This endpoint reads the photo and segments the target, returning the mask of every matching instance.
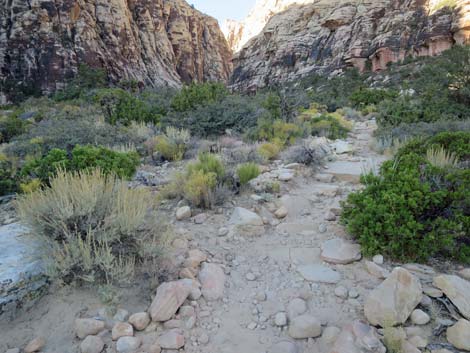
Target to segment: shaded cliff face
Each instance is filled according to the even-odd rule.
[[[149,85],[168,85],[176,86],[184,82],[212,80],[227,81],[231,71],[231,52],[216,20],[195,10],[183,0],[0,0],[0,81],[9,83],[27,82],[44,91],[49,92],[61,87],[67,78],[74,75],[80,63],[85,63],[92,67],[104,67],[113,81],[124,79],[134,79]]]
[[[232,87],[237,89],[252,90],[279,82],[294,80],[314,72],[324,72],[329,73],[349,67],[355,67],[362,71],[370,69],[376,71],[385,69],[388,63],[402,60],[408,56],[423,56],[436,55],[449,48],[456,43],[468,43],[470,34],[470,0],[458,0],[458,7],[454,9],[445,8],[438,11],[432,11],[437,0],[318,0],[314,3],[303,5],[292,5],[285,11],[273,16],[260,34],[249,41],[234,57],[234,70],[231,80]]]

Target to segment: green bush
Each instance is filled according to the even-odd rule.
[[[355,108],[363,108],[372,105],[376,105],[387,99],[393,99],[397,97],[398,93],[394,91],[385,89],[379,89],[361,88],[352,93],[349,99],[352,104]]]
[[[72,172],[98,168],[105,174],[114,174],[119,177],[129,179],[134,175],[139,162],[139,156],[134,152],[126,153],[116,152],[103,147],[81,146],[76,146],[69,154],[66,150],[56,149],[51,150],[46,156],[27,162],[20,172],[22,176],[28,178],[37,178],[43,182],[47,183],[51,177],[55,176],[58,170],[66,170]]]
[[[155,137],[148,144],[153,152],[158,152],[165,160],[170,161],[177,161],[182,160],[189,144],[191,136],[188,130],[182,129],[180,130],[173,127],[167,127],[164,135],[160,135]]]
[[[254,163],[245,163],[247,164],[240,165],[237,170],[237,174],[241,185],[246,185],[251,180],[257,178],[260,174],[260,169],[258,165]]]
[[[206,174],[214,174],[219,181],[223,179],[225,175],[225,169],[224,165],[221,160],[218,156],[210,153],[201,153],[199,156],[197,161],[188,165],[188,174],[192,174],[196,171],[201,171]]]
[[[160,120],[164,111],[143,100],[138,96],[132,94],[122,89],[116,88],[99,89],[94,96],[94,101],[101,107],[107,122],[111,124],[116,124],[118,123],[128,125],[133,121],[151,123],[157,124]]]
[[[324,111],[323,107],[313,104],[309,109],[302,112],[299,118],[300,122],[306,125],[311,135],[316,136],[324,136],[330,139],[337,139],[346,138],[348,133],[352,128],[352,124],[344,118],[340,111],[332,113],[328,113]]]
[[[184,112],[194,110],[198,107],[221,101],[228,95],[228,91],[223,84],[219,83],[210,82],[208,83],[196,84],[194,83],[188,86],[183,87],[180,92],[175,95],[171,103],[172,109],[177,112]]]
[[[16,171],[12,162],[7,159],[4,155],[0,154],[0,196],[12,194],[16,192],[18,188],[18,184],[17,180]]]
[[[269,161],[274,159],[278,156],[282,149],[279,145],[275,143],[268,142],[259,146],[258,151],[258,152],[264,159]]]
[[[368,174],[361,177],[366,189],[350,195],[345,203],[342,218],[348,229],[358,240],[362,247],[365,255],[372,255],[382,253],[400,261],[425,261],[434,256],[443,256],[466,262],[470,262],[470,196],[470,170],[468,166],[470,155],[470,133],[446,133],[424,140],[412,141],[400,150],[394,160],[385,162],[381,168],[379,175]],[[455,168],[449,163],[430,163],[428,155],[434,146],[445,148],[447,157],[454,153],[460,161]],[[441,169],[439,165],[447,166]]]
[[[18,118],[17,114],[12,114],[7,116],[0,116],[0,144],[9,142],[15,137],[25,132],[26,130],[27,123],[19,118]]]
[[[45,247],[44,258],[49,275],[66,283],[79,282],[111,284],[132,281],[136,264],[156,259],[159,245],[154,231],[148,230],[144,227],[146,214],[151,207],[151,200],[149,194],[143,190],[128,189],[126,183],[104,174],[98,170],[89,170],[85,172],[73,173],[59,172],[51,180],[50,187],[19,196],[17,203],[17,209],[22,221],[31,227],[33,233],[43,241]]]
[[[107,84],[108,78],[107,74],[105,70],[100,68],[94,68],[90,67],[85,64],[79,64],[76,76],[69,81],[64,89],[57,91],[54,95],[54,99],[57,101],[63,101],[76,99],[81,97],[85,93],[90,90],[105,87]]]

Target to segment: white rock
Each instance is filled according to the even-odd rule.
[[[218,230],[218,234],[216,234],[220,237],[223,237],[227,235],[229,233],[229,229],[225,227],[223,227]]]
[[[334,343],[341,332],[342,331],[338,328],[333,326],[329,327],[328,327],[323,331],[322,338],[323,341],[328,344],[332,344]]]
[[[294,318],[303,314],[308,310],[306,302],[302,299],[298,298],[295,298],[288,304],[287,309],[287,315],[289,320],[293,320]]]
[[[335,143],[331,144],[331,146],[337,154],[343,154],[352,152],[353,150],[352,146],[347,142],[342,140],[337,140]]]
[[[335,264],[348,264],[360,260],[362,256],[360,246],[356,244],[351,243],[339,238],[334,238],[336,239],[329,240],[323,243],[322,246],[321,258],[325,261]]]
[[[288,332],[291,337],[297,339],[302,339],[319,337],[322,332],[321,324],[319,320],[312,316],[307,314],[296,317],[290,323]]]
[[[413,311],[411,315],[411,321],[416,325],[425,325],[429,323],[430,321],[431,320],[429,315],[423,311],[419,309],[417,309]]]
[[[332,352],[337,353],[363,353],[367,352],[374,353],[386,353],[386,349],[381,342],[375,329],[372,327],[360,321],[356,320],[352,324],[346,325],[339,335],[333,346]]]
[[[465,279],[466,280],[470,281],[470,268],[465,268],[467,269],[464,269],[460,271],[459,272],[459,276]]]
[[[288,216],[288,211],[286,207],[283,206],[279,208],[275,213],[276,218],[281,219],[282,219]]]
[[[133,326],[127,323],[121,322],[117,322],[114,326],[112,330],[112,338],[113,340],[117,340],[121,337],[129,336],[133,336],[134,332],[133,331]]]
[[[176,350],[182,348],[185,344],[185,339],[182,331],[177,329],[175,329],[162,334],[159,338],[158,336],[157,342],[159,346],[163,349]]]
[[[293,179],[294,177],[294,172],[290,170],[283,170],[279,173],[278,178],[279,180],[285,182],[287,182]]]
[[[413,336],[408,339],[408,342],[412,344],[414,347],[419,348],[423,348],[427,347],[428,343],[428,341],[422,337],[420,336]]]
[[[151,320],[149,314],[145,312],[140,312],[142,313],[136,313],[130,316],[129,321],[129,322],[136,330],[141,331],[145,329],[149,325]]]
[[[303,265],[298,267],[298,271],[305,280],[313,282],[325,283],[330,284],[334,284],[338,283],[341,279],[341,275],[337,272],[327,267],[321,265],[315,264],[309,265]]]
[[[464,319],[461,319],[453,326],[447,329],[447,338],[450,343],[457,348],[463,350],[470,351],[470,322]]]
[[[44,338],[40,337],[36,337],[28,343],[24,349],[24,352],[27,353],[32,353],[37,352],[42,350],[46,344],[46,342]]]
[[[201,270],[199,274],[199,279],[201,283],[202,287],[201,292],[205,299],[211,301],[222,299],[224,294],[225,280],[225,275],[223,269],[219,265],[211,263],[203,263]]]
[[[91,335],[96,335],[101,332],[105,328],[105,324],[103,321],[92,319],[76,319],[75,322],[75,332],[77,336],[81,339],[83,339],[88,336]]]
[[[179,221],[185,220],[190,218],[192,214],[191,209],[189,206],[183,206],[185,207],[178,208],[176,212],[176,219]]]
[[[365,261],[365,265],[368,272],[375,277],[380,278],[378,279],[383,279],[387,278],[390,274],[389,271],[381,267],[375,263],[370,261]]]
[[[334,289],[336,290],[334,291],[336,296],[343,299],[347,299],[349,295],[348,291],[345,287],[341,286],[338,287]]]
[[[275,325],[279,327],[282,327],[287,325],[287,316],[285,312],[280,312],[276,314],[274,320]]]
[[[442,275],[434,278],[434,286],[438,288],[443,291],[446,295],[459,310],[460,312],[465,318],[470,319],[470,282],[463,279],[457,276],[449,275]]]
[[[299,351],[295,343],[288,341],[282,341],[277,343],[276,343],[271,346],[268,351],[268,353],[299,353]]]
[[[420,302],[422,297],[422,288],[420,282],[404,268],[396,268],[388,278],[379,286],[371,292],[365,303],[364,311],[366,317],[371,324],[375,326],[392,326],[405,323],[413,311]]]
[[[373,260],[374,263],[378,265],[382,265],[384,262],[384,257],[381,255],[378,255],[374,256],[372,260]]]

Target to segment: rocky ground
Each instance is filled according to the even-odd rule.
[[[49,295],[14,321],[0,323],[0,349],[12,353],[19,347],[25,351],[100,353],[130,352],[147,353],[180,351],[190,353],[350,353],[385,352],[384,341],[388,342],[390,351],[409,353],[429,352],[438,353],[459,352],[470,348],[470,270],[448,266],[442,276],[443,266],[431,267],[422,265],[390,263],[378,254],[372,259],[362,258],[359,246],[352,241],[339,223],[340,203],[350,192],[359,188],[358,179],[362,171],[376,168],[384,159],[370,149],[371,135],[376,126],[373,121],[357,122],[347,143],[340,143],[334,146],[339,155],[316,171],[301,165],[283,165],[275,163],[253,183],[253,187],[216,210],[203,213],[183,205],[165,204],[161,211],[174,220],[175,233],[172,262],[178,269],[176,276],[159,285],[156,296],[149,299],[147,286],[123,290],[122,307],[115,316],[107,313],[90,291],[76,291],[64,296],[64,290]],[[281,181],[281,190],[278,196],[263,193],[263,184],[272,180]]]

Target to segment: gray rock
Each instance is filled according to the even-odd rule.
[[[333,347],[332,352],[337,353],[386,353],[386,349],[381,342],[375,329],[372,327],[360,321],[356,320],[352,324],[345,326],[339,335]]]
[[[295,343],[288,341],[282,341],[272,345],[268,350],[268,353],[299,353],[299,351]]]
[[[274,320],[275,325],[279,327],[282,327],[287,325],[287,316],[285,312],[280,312],[276,314]]]
[[[447,338],[450,343],[457,348],[467,351],[470,351],[470,322],[464,319],[461,319],[453,326],[447,329]]]
[[[102,331],[105,327],[105,323],[102,321],[94,319],[76,319],[75,322],[75,332],[77,336],[78,337],[82,339],[90,335],[96,335]]]
[[[442,275],[434,278],[434,286],[438,288],[443,291],[446,295],[459,310],[465,318],[470,319],[470,282],[463,279],[457,276],[449,275]]]
[[[360,246],[356,244],[351,243],[339,238],[328,240],[322,244],[322,248],[321,257],[324,261],[336,264],[348,264],[360,260],[362,256]]]
[[[459,276],[460,276],[466,280],[470,281],[470,268],[465,268],[467,269],[464,269],[460,271],[459,272]]]
[[[10,348],[12,349],[8,349],[5,353],[20,353],[20,349],[18,348]]]
[[[104,343],[102,339],[100,337],[96,336],[87,336],[84,341],[80,344],[80,349],[81,353],[100,353],[103,351],[104,347]]]
[[[384,279],[388,277],[390,275],[389,271],[381,267],[374,262],[369,261],[365,261],[365,265],[368,272],[372,275],[380,279]]]
[[[337,272],[327,267],[321,265],[315,264],[305,265],[298,267],[298,271],[305,280],[313,282],[326,283],[330,284],[334,284],[338,283],[341,279],[341,275]]]
[[[327,327],[323,332],[321,340],[322,339],[325,343],[329,344],[333,344],[334,343],[341,332],[342,331],[338,328],[333,326],[329,327]]]
[[[192,213],[191,210],[192,209],[188,206],[183,206],[185,207],[180,207],[176,212],[176,219],[179,221],[185,220],[190,218]]]
[[[287,309],[287,316],[289,320],[293,320],[294,318],[303,314],[308,310],[306,302],[302,299],[298,298],[295,298],[288,304]]]
[[[138,337],[131,337],[128,336],[124,337],[120,337],[116,344],[116,348],[117,352],[122,353],[133,353],[140,347],[141,343],[141,339]]]
[[[177,329],[176,329],[163,333],[159,338],[158,336],[157,342],[161,348],[166,349],[172,350],[176,350],[182,348],[185,344],[185,339],[182,331]]]
[[[223,298],[225,285],[225,274],[223,270],[219,265],[211,263],[203,263],[201,270],[199,274],[199,280],[202,286],[201,290],[202,294],[206,300],[213,301],[218,300]]]
[[[422,298],[422,288],[419,280],[412,275],[404,268],[396,268],[388,278],[378,287],[371,292],[365,303],[364,310],[365,316],[372,325],[384,327],[389,326],[394,326],[398,324],[403,324],[409,317],[413,311],[420,302]]]
[[[411,315],[411,320],[413,324],[418,325],[425,325],[429,323],[431,319],[429,315],[423,311],[419,309],[415,310],[414,310]]]
[[[343,154],[352,152],[353,150],[352,146],[347,142],[342,140],[338,140],[334,143],[330,145],[337,154]]]
[[[161,322],[170,320],[190,294],[192,289],[186,280],[178,280],[180,281],[167,282],[160,285],[157,289],[157,293],[150,307],[149,312],[153,321],[157,321]]]
[[[246,225],[255,226],[263,226],[264,224],[261,217],[259,216],[255,213],[246,209],[240,207],[236,207],[234,210],[229,223],[233,225],[242,226]]]
[[[321,324],[319,320],[312,316],[307,314],[296,317],[290,323],[288,332],[291,337],[297,339],[315,338],[320,336],[322,332]]]
[[[381,255],[377,255],[373,257],[373,262],[378,265],[382,265],[384,262],[384,257]]]
[[[342,286],[336,287],[334,292],[336,296],[342,299],[347,299],[349,296],[348,290],[344,287]]]

